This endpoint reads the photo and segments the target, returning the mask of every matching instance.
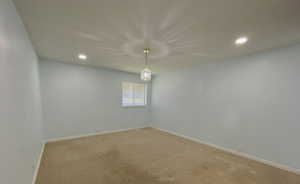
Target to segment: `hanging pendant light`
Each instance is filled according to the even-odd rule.
[[[145,58],[145,67],[141,72],[141,80],[146,81],[150,81],[151,79],[152,73],[148,66],[148,57],[150,50],[149,48],[145,48],[144,50]]]

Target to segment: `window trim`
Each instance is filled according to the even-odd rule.
[[[126,81],[122,82],[122,88],[121,92],[122,90],[121,101],[121,107],[127,108],[131,108],[138,107],[136,108],[143,107],[147,107],[148,105],[148,85],[146,83],[138,82],[133,82]],[[140,105],[138,104],[123,104],[123,85],[124,83],[139,84],[143,84],[144,86],[144,98],[145,104]],[[134,101],[134,98],[133,99]]]

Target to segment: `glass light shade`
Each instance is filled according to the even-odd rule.
[[[152,73],[150,69],[146,68],[142,70],[141,73],[141,80],[146,81],[150,81],[151,79],[151,77]]]

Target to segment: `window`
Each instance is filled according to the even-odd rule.
[[[145,106],[147,103],[147,88],[146,84],[142,83],[135,83],[127,82],[123,82],[122,85],[122,106]]]

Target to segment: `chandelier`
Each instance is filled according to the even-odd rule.
[[[150,81],[151,79],[152,72],[151,71],[148,66],[148,57],[150,50],[149,48],[145,48],[144,50],[145,58],[145,67],[141,72],[141,80],[146,81]]]

